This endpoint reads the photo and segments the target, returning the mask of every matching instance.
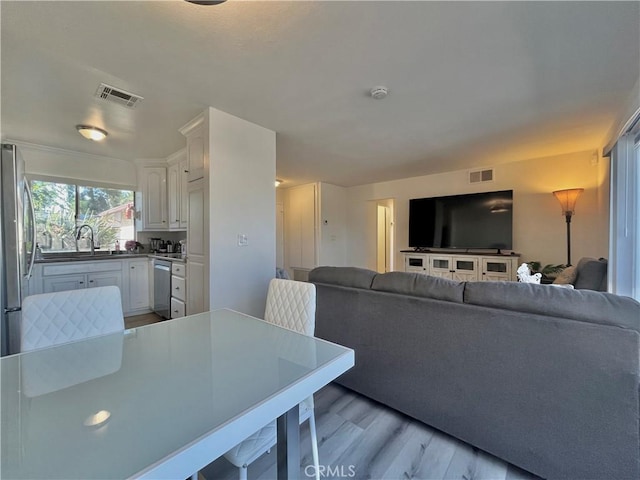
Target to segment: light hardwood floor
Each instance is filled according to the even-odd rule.
[[[384,406],[337,385],[330,384],[315,395],[320,464],[326,467],[322,479],[350,478],[355,479],[414,479],[507,480],[533,480],[537,477],[469,445]],[[259,479],[263,480],[276,478],[275,451],[264,455],[249,466],[248,473],[249,480]],[[201,476],[208,480],[230,480],[238,478],[238,470],[222,457],[201,471]],[[312,467],[305,470],[305,466],[312,465],[308,423],[301,428],[301,479],[312,478]]]
[[[125,328],[127,329],[139,327],[153,323],[163,321],[162,317],[154,313],[149,313],[140,315],[125,317]]]

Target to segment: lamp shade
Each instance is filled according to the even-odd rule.
[[[575,189],[569,189],[554,191],[553,193],[560,203],[562,207],[563,213],[564,215],[569,214],[573,214],[578,196],[584,192],[584,188],[577,188]]]

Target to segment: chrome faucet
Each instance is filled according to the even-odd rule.
[[[95,255],[94,240],[94,234],[93,230],[91,226],[87,224],[83,224],[78,228],[76,238],[76,250],[78,250],[77,246],[77,242],[81,237],[82,230],[85,226],[89,229],[90,233],[90,244],[91,256]]]

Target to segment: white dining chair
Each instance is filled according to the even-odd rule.
[[[124,320],[121,301],[121,296],[119,288],[115,286],[106,286],[83,289],[32,295],[25,298],[23,302],[20,338],[20,351],[28,351],[124,330]]]
[[[314,336],[315,324],[316,298],[315,285],[309,283],[275,278],[270,281],[268,292],[265,313],[265,321],[310,336]],[[250,464],[265,453],[269,452],[276,443],[277,439],[276,430],[276,422],[272,421],[239,444],[224,455],[226,459],[239,468],[239,478],[243,480],[247,479],[247,469]],[[299,406],[299,423],[309,420],[312,449],[316,480],[319,480],[319,461],[313,395],[304,400]]]

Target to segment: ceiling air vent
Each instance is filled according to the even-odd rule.
[[[119,104],[128,108],[135,108],[139,102],[143,100],[143,97],[102,83],[97,90],[95,96],[104,100]]]
[[[478,183],[489,182],[493,181],[494,177],[494,173],[493,169],[485,169],[483,170],[469,171],[469,183]]]

